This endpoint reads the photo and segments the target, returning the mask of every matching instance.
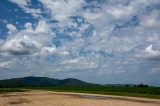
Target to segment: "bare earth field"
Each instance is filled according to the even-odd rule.
[[[160,106],[160,100],[153,99],[149,99],[132,97],[113,96],[106,95],[90,94],[77,93],[57,92],[43,91],[33,90],[35,91],[20,92],[8,93],[4,93],[0,94],[0,106]]]

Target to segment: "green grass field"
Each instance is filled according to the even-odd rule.
[[[89,93],[101,94],[114,95],[123,96],[140,97],[151,98],[160,99],[160,87],[148,87],[144,88],[132,87],[114,87],[98,86],[74,86],[70,87],[72,86],[68,86],[64,87],[63,86],[59,87],[41,87],[31,88],[34,89],[47,90],[51,91],[66,92],[72,92]]]
[[[116,87],[100,86],[59,86],[55,87],[33,87],[25,88],[27,87],[19,88],[0,88],[0,93],[5,92],[20,92],[27,91],[23,89],[30,89],[41,90],[45,90],[61,92],[72,92],[87,93],[100,94],[113,95],[124,96],[139,97],[152,98],[156,99],[160,99],[160,87],[146,87],[142,88],[134,87]]]
[[[0,93],[13,92],[20,92],[29,91],[27,90],[26,90],[18,88],[0,88]]]

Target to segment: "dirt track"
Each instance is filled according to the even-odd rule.
[[[160,106],[160,100],[148,99],[141,98],[127,97],[113,96],[95,95],[91,94],[93,95],[74,93],[61,93],[57,92],[41,91],[31,91],[27,92],[11,93],[8,93],[0,94],[0,106]]]

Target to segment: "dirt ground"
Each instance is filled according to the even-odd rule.
[[[10,93],[6,93],[0,94],[0,106],[160,106],[160,100],[153,99],[149,99],[132,97],[125,97],[104,95],[92,94],[74,93],[70,93],[64,92],[62,93],[58,92],[42,91],[29,91],[27,92]]]

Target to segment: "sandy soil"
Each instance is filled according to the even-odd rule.
[[[72,93],[62,92],[64,93],[45,91],[31,91],[27,92],[10,93],[6,93],[0,94],[0,106],[160,106],[160,100],[150,99],[141,98],[129,97],[113,96],[105,95],[88,94],[76,93]]]

